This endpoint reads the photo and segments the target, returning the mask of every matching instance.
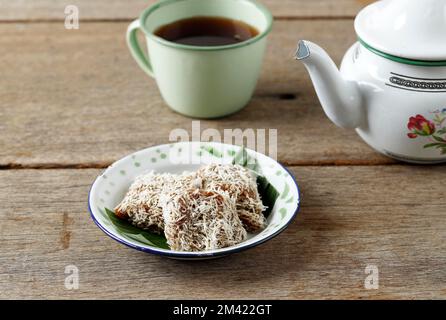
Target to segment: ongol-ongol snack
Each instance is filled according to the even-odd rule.
[[[212,164],[201,167],[196,173],[184,173],[180,175],[168,174],[157,174],[153,172],[137,177],[122,201],[115,209],[115,214],[119,217],[127,220],[139,228],[155,232],[160,234],[164,233],[172,250],[183,251],[196,251],[211,250],[235,245],[246,239],[248,232],[254,232],[265,228],[266,220],[263,214],[264,208],[258,192],[255,175],[245,168],[238,165],[227,165]]]
[[[162,234],[164,229],[163,209],[160,205],[159,200],[160,195],[166,190],[174,190],[189,187],[193,180],[194,175],[189,173],[184,173],[181,175],[175,175],[166,173],[162,174],[156,174],[153,172],[139,176],[130,187],[122,202],[115,208],[115,213],[119,218],[127,220],[139,228]]]
[[[246,239],[247,233],[242,224],[237,214],[235,202],[227,194],[195,188],[180,193],[173,196],[166,196],[163,200],[165,228],[164,232],[171,249],[179,251],[202,251],[228,247],[239,243]]]
[[[244,226],[248,232],[255,232],[264,229],[266,225],[266,220],[263,214],[265,209],[259,195],[255,176],[247,169],[239,165],[230,165],[210,164],[199,169],[197,173],[203,182],[203,187],[207,190],[220,191],[224,191],[228,193],[230,197],[234,198],[236,202],[238,215]]]

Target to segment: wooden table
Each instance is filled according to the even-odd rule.
[[[240,113],[218,121],[201,121],[202,128],[277,128],[279,137],[278,159],[295,174],[303,190],[302,209],[297,218],[283,234],[260,247],[219,260],[200,262],[180,262],[138,252],[123,246],[104,235],[90,219],[87,208],[87,195],[94,178],[113,161],[142,148],[168,142],[168,133],[175,128],[190,129],[191,121],[169,110],[163,102],[153,81],[142,73],[129,55],[124,39],[126,27],[150,1],[60,0],[0,1],[0,298],[282,298],[286,299],[307,298],[446,298],[446,166],[412,166],[395,162],[376,153],[361,141],[354,132],[335,127],[323,114],[304,68],[291,58],[297,39],[308,38],[324,46],[338,63],[348,47],[354,42],[353,19],[358,10],[369,1],[339,0],[264,0],[276,17],[260,81],[252,102]],[[64,29],[64,9],[66,4],[77,4],[80,10],[80,30]],[[67,290],[64,285],[65,267],[74,264],[79,270],[79,290]],[[379,270],[379,290],[365,288],[366,268],[374,264]]]

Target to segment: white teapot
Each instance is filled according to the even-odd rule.
[[[299,41],[296,58],[304,63],[309,72],[321,103],[328,117],[338,126],[355,129],[365,142],[378,151],[390,157],[409,162],[426,164],[446,162],[446,0],[384,0],[373,3],[361,11],[356,18],[354,26],[359,40],[348,51],[343,60],[340,72],[324,50],[315,44],[308,41]]]

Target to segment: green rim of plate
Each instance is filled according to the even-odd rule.
[[[256,42],[257,42],[267,36],[270,32],[272,28],[273,21],[273,17],[269,10],[264,6],[254,0],[239,0],[237,1],[249,3],[254,6],[261,11],[264,15],[267,21],[267,26],[265,30],[255,37],[239,43],[235,44],[228,45],[207,47],[203,46],[196,46],[180,44],[169,41],[157,36],[146,28],[145,22],[148,16],[160,8],[164,6],[170,5],[179,2],[189,0],[165,0],[154,4],[143,11],[139,18],[140,22],[140,27],[146,35],[146,36],[155,41],[167,46],[180,49],[199,51],[215,51],[231,49],[247,46]]]
[[[358,41],[367,49],[372,52],[387,59],[400,63],[411,65],[430,67],[446,66],[446,61],[435,61],[417,60],[409,59],[396,56],[383,52],[369,45],[364,41],[360,38],[358,36]]]

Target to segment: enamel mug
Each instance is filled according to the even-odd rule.
[[[175,111],[186,116],[197,118],[217,118],[229,115],[240,110],[249,102],[255,89],[260,72],[265,49],[267,36],[271,30],[273,18],[270,12],[262,5],[252,0],[166,0],[155,4],[143,11],[140,17],[129,25],[127,32],[127,42],[133,57],[144,72],[155,79],[161,94],[166,103]],[[222,17],[242,21],[256,28],[259,32],[257,36],[236,44],[219,46],[191,46],[168,41],[154,34],[158,28],[176,21],[199,16]],[[138,42],[137,33],[140,29],[145,35],[148,51],[147,55]]]

